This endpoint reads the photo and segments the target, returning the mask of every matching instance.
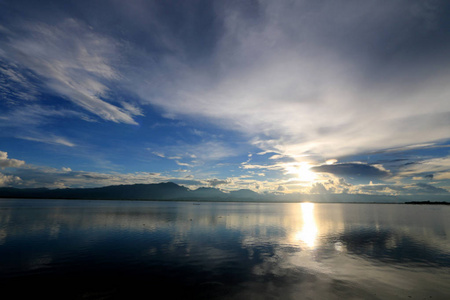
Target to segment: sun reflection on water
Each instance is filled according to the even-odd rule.
[[[296,237],[297,240],[300,240],[305,243],[308,248],[314,249],[318,232],[318,228],[315,221],[314,212],[314,203],[301,203],[301,209],[303,222],[303,226],[301,231],[297,232]]]

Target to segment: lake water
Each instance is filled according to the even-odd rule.
[[[142,298],[173,299],[450,299],[450,207],[391,204],[238,203],[45,200],[14,200],[2,199],[0,203],[0,287],[5,299],[29,298],[80,299],[138,299]]]

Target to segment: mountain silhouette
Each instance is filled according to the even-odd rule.
[[[183,200],[232,201],[255,200],[260,200],[263,196],[257,193],[247,189],[243,189],[226,193],[217,188],[207,187],[201,187],[195,190],[191,190],[185,187],[172,182],[165,182],[156,184],[143,184],[121,185],[108,186],[95,188],[74,188],[58,189],[36,188],[27,188],[23,189],[17,188],[0,188],[0,198],[23,198],[46,199],[80,199],[103,200]]]
[[[172,200],[190,198],[189,190],[185,187],[176,184],[171,182],[164,182],[166,183],[150,184],[118,185],[95,188],[77,188],[55,189],[48,189],[44,188],[32,189],[4,188],[0,188],[0,198],[36,198],[41,199],[45,198],[50,199],[80,199],[105,200],[107,199],[114,200]]]
[[[210,187],[201,187],[195,190],[191,190],[185,187],[172,182],[162,182],[164,183],[148,184],[117,185],[93,188],[71,188],[59,189],[37,188],[18,188],[6,187],[0,188],[0,198],[18,198],[41,199],[71,199],[94,200],[178,200],[201,201],[221,201],[286,202],[300,202],[304,201],[317,202],[370,202],[401,203],[412,200],[422,204],[420,197],[413,196],[407,197],[398,197],[382,195],[348,194],[303,194],[295,193],[289,194],[267,193],[257,193],[248,189],[244,189],[233,191],[226,193],[219,189]],[[442,204],[447,198],[440,197],[435,197],[436,204]]]

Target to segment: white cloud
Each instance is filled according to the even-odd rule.
[[[25,162],[21,160],[13,159],[8,158],[8,156],[7,152],[0,151],[0,168],[7,168],[12,167],[10,168],[15,168],[23,166],[25,163]]]
[[[21,180],[22,179],[17,176],[11,175],[7,175],[0,173],[0,186],[7,186],[13,184],[20,184]]]
[[[339,161],[335,159],[330,159],[326,161],[327,166],[328,165],[331,165],[336,163]]]

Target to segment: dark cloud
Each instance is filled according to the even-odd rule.
[[[171,182],[181,185],[196,186],[200,186],[204,184],[202,182],[197,180],[181,179],[172,179]]]
[[[344,178],[339,178],[339,184],[346,187],[352,186],[352,185],[346,182]]]
[[[418,183],[414,185],[413,189],[415,189],[419,192],[428,194],[443,194],[441,193],[447,194],[448,192],[448,191],[442,188],[439,188],[434,186],[430,184],[420,183]]]
[[[312,171],[322,173],[330,173],[336,175],[350,177],[360,177],[381,178],[386,177],[391,173],[378,167],[367,164],[357,163],[341,163],[343,164],[322,165],[311,168]]]
[[[334,188],[331,188],[333,187],[327,189],[323,183],[318,182],[313,184],[310,190],[310,193],[315,194],[326,194],[334,192]]]
[[[279,185],[277,189],[278,192],[282,192],[287,190],[287,188],[285,186]]]
[[[80,177],[88,179],[97,180],[105,180],[109,178],[108,176],[100,174],[91,173],[77,172],[73,172],[73,173],[75,177]]]
[[[162,176],[158,173],[152,173],[148,172],[121,174],[117,173],[104,173],[80,171],[73,171],[69,168],[56,169],[54,168],[41,167],[30,165],[26,165],[23,167],[3,173],[10,178],[20,178],[20,180],[10,181],[9,186],[26,188],[30,187],[35,188],[43,187],[52,188],[64,188],[95,187],[111,185],[131,184],[140,183],[144,184],[167,181],[171,181],[171,178]]]
[[[411,194],[415,195],[422,194],[448,194],[449,192],[442,188],[436,187],[430,184],[420,183],[409,185],[384,185],[386,184],[374,185],[361,186],[357,188],[360,192],[373,194],[382,193],[393,194],[391,193],[404,194],[402,195]]]
[[[206,180],[206,183],[211,186],[215,187],[216,186],[227,184],[230,182],[226,180],[213,179],[209,179],[211,180]]]

